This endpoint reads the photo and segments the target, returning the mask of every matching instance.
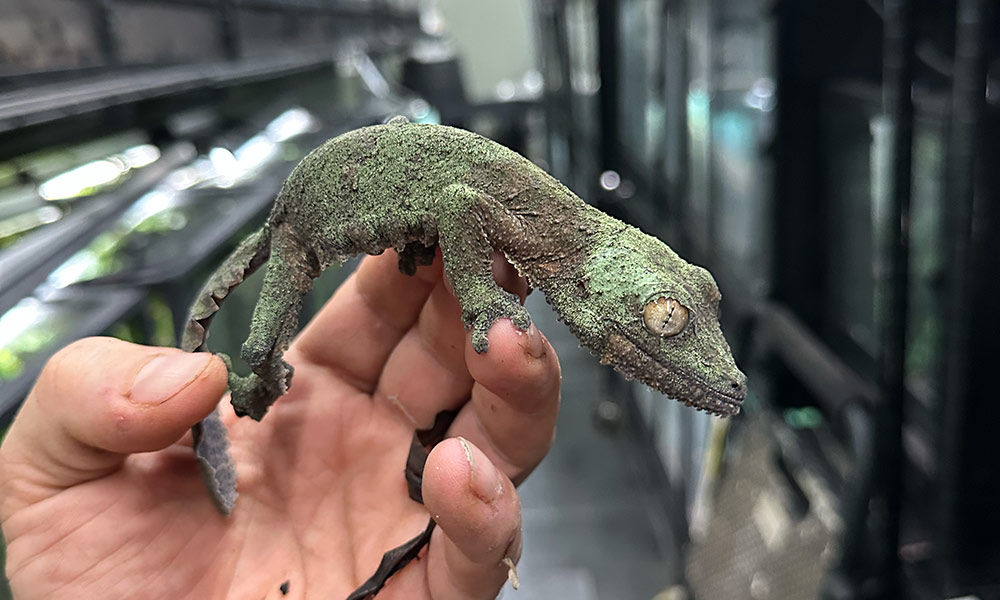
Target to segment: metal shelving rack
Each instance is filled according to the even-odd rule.
[[[303,0],[167,0],[138,3],[131,0],[104,0],[80,4],[94,15],[92,35],[102,51],[95,63],[81,69],[60,63],[58,54],[46,65],[17,65],[15,56],[0,56],[0,160],[16,171],[25,167],[28,153],[75,144],[122,131],[140,132],[160,150],[158,158],[106,191],[64,204],[57,221],[37,228],[0,250],[0,316],[32,295],[41,303],[77,314],[71,327],[61,329],[45,350],[32,354],[17,377],[0,382],[0,413],[7,424],[50,352],[77,338],[106,332],[111,325],[130,318],[146,319],[143,306],[151,292],[168,298],[174,323],[179,324],[197,282],[188,277],[198,265],[225,252],[232,238],[263,213],[291,166],[284,161],[260,180],[238,189],[238,201],[228,199],[226,212],[208,223],[190,219],[183,256],[162,256],[117,274],[55,290],[39,288],[61,264],[115,226],[121,216],[178,169],[189,167],[215,145],[234,148],[268,112],[312,101],[321,120],[320,136],[381,120],[386,110],[407,114],[409,97],[374,97],[344,69],[365,52],[370,65],[399,53],[419,30],[416,3]],[[115,21],[116,10],[138,4],[163,8],[203,7],[215,22],[225,52],[179,63],[169,57],[155,64],[131,62],[120,53],[116,41],[123,33]],[[328,19],[329,32],[317,43],[292,44],[278,55],[255,55],[240,44],[240,20],[252,11],[262,11],[277,19]],[[37,191],[42,181],[25,170],[7,183],[35,189],[36,205],[45,206]],[[360,87],[360,92],[349,92],[339,106],[328,104],[345,88]],[[206,208],[219,202],[203,193],[194,192]]]
[[[760,427],[759,415],[771,430],[774,470],[794,488],[822,484],[842,524],[832,530],[840,551],[826,566],[819,593],[829,598],[940,597],[965,593],[998,594],[1000,522],[985,500],[998,493],[995,437],[985,433],[998,411],[989,365],[998,355],[985,340],[1000,324],[988,298],[996,298],[997,240],[981,233],[998,227],[996,169],[998,102],[986,92],[996,76],[998,11],[990,3],[970,0],[932,4],[915,0],[842,3],[830,9],[808,2],[641,0],[569,0],[538,3],[548,81],[551,136],[571,140],[589,123],[600,123],[600,147],[588,154],[584,144],[573,144],[567,178],[647,231],[660,235],[685,256],[712,269],[723,292],[723,325],[741,363],[752,370],[748,418],[734,422],[732,441],[739,445],[741,428]],[[847,189],[877,235],[831,231],[831,207],[847,198],[833,196],[828,183],[837,147],[829,141],[853,135],[877,167],[871,189]],[[835,237],[868,256],[855,275],[880,278],[862,311],[888,307],[863,341],[830,310],[851,292],[830,273]],[[920,307],[906,307],[915,291],[934,298],[945,333],[935,340],[937,354],[946,358],[939,369],[933,359],[909,365]],[[667,470],[678,457],[656,451],[673,428],[639,396],[631,407],[637,435],[646,440],[653,470]],[[573,14],[598,16],[591,24],[599,55],[590,76],[601,82],[598,92],[580,85],[585,65],[575,62]],[[695,483],[691,472],[663,477],[663,504],[682,541],[691,516],[682,503]],[[934,236],[909,231],[917,195],[942,213]],[[623,98],[623,79],[635,76],[637,55],[653,66],[644,83],[651,96]],[[943,268],[930,276],[907,263],[933,243]],[[865,114],[855,129],[823,122],[836,106]],[[634,186],[634,193],[600,189],[599,175],[610,169]],[[640,132],[659,136],[655,161],[635,156]],[[930,174],[926,156],[914,156],[929,135],[942,139]],[[645,132],[628,131],[626,118],[644,110]],[[929,119],[936,127],[915,146],[914,127]],[[667,450],[700,454],[697,436]],[[753,238],[753,258],[730,242]],[[625,29],[636,11],[645,11],[639,30]],[[868,122],[889,126],[873,138]],[[808,416],[808,427],[789,425]]]

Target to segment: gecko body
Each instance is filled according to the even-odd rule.
[[[487,331],[498,319],[509,318],[521,330],[530,326],[530,317],[517,298],[498,287],[491,273],[491,250],[500,250],[532,287],[539,289],[583,345],[620,372],[689,405],[723,416],[737,413],[745,394],[745,377],[737,367],[718,323],[719,290],[707,270],[687,263],[662,242],[595,209],[523,156],[476,134],[444,126],[415,124],[398,117],[386,124],[358,129],[334,138],[307,155],[288,177],[264,226],[242,242],[209,279],[194,304],[181,347],[190,351],[206,350],[207,325],[231,289],[268,260],[264,284],[241,355],[253,371],[248,377],[229,372],[232,403],[237,413],[259,419],[291,383],[292,368],[281,359],[297,327],[301,301],[322,269],[360,253],[378,254],[390,247],[398,250],[400,270],[409,274],[433,259],[435,246],[440,245],[446,274],[461,305],[463,322],[471,329],[475,351],[488,351]],[[196,451],[217,504],[227,513],[235,499],[235,472],[217,413],[195,428]]]

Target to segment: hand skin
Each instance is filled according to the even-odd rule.
[[[285,358],[296,368],[292,388],[260,423],[235,417],[225,401],[223,409],[238,467],[239,497],[231,517],[222,517],[211,504],[193,460],[189,427],[211,412],[226,389],[226,372],[221,360],[211,354],[186,354],[176,349],[143,347],[108,338],[86,338],[63,349],[48,363],[0,448],[0,514],[7,543],[7,572],[16,598],[344,598],[374,572],[383,552],[413,537],[426,526],[428,512],[439,522],[428,549],[387,582],[378,599],[492,600],[507,578],[503,558],[520,559],[520,505],[514,487],[541,461],[553,441],[559,398],[560,369],[554,350],[535,328],[520,333],[505,319],[491,328],[489,352],[476,355],[460,321],[460,308],[441,276],[440,258],[411,278],[398,273],[394,251],[366,259],[292,345]],[[444,409],[461,409],[445,440],[431,452],[425,471],[422,506],[408,498],[403,469],[414,427],[425,428]],[[526,285],[495,259],[498,282],[523,295]],[[287,596],[278,588],[288,580]]]

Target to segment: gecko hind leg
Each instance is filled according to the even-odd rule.
[[[260,420],[277,398],[286,392],[291,383],[293,368],[281,358],[297,330],[303,297],[312,289],[312,280],[320,274],[321,269],[316,254],[302,245],[287,226],[279,225],[272,231],[271,254],[261,296],[255,308],[249,336],[243,345],[241,354],[254,373],[245,377],[230,373],[231,402],[237,414]]]

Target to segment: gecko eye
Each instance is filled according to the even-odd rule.
[[[688,323],[689,319],[689,310],[675,299],[661,296],[649,302],[643,312],[643,320],[646,328],[655,334],[665,337],[672,337],[682,332]]]

